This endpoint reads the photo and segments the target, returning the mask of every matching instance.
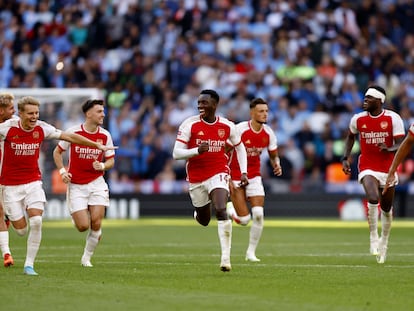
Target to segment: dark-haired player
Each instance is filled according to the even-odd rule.
[[[105,171],[111,169],[114,165],[114,158],[115,154],[114,150],[108,150],[104,152],[96,148],[88,148],[75,143],[66,142],[60,141],[54,150],[53,155],[56,166],[58,168],[63,181],[68,184],[67,199],[68,208],[75,225],[79,232],[83,232],[89,230],[86,240],[86,244],[81,259],[81,265],[85,267],[92,267],[91,258],[100,240],[102,233],[101,226],[105,214],[105,210],[109,205],[109,191],[108,186],[103,176]],[[82,109],[85,116],[85,123],[71,127],[68,132],[77,134],[108,147],[113,147],[113,141],[109,132],[101,127],[105,116],[103,100],[88,100],[83,104]],[[67,171],[63,163],[63,153],[69,149],[69,166]]]
[[[241,176],[240,176],[238,163],[234,154],[237,151],[232,151],[230,164],[231,172],[231,182],[230,187],[231,201],[227,203],[229,215],[238,223],[242,225],[247,225],[252,217],[252,223],[249,236],[249,243],[245,257],[246,261],[257,262],[261,261],[256,256],[256,250],[262,234],[264,222],[264,206],[265,194],[261,174],[261,158],[262,151],[266,149],[268,152],[270,162],[273,168],[273,173],[277,176],[282,175],[282,170],[277,150],[277,139],[272,129],[266,124],[268,115],[268,103],[261,98],[254,98],[250,104],[250,120],[238,123],[236,127],[239,132],[247,154],[247,167],[249,184],[245,186],[240,186]],[[251,214],[247,203],[248,201],[251,208]]]
[[[370,253],[377,256],[377,263],[384,263],[386,258],[388,243],[392,220],[392,211],[395,188],[395,184],[383,195],[382,190],[386,185],[387,175],[396,151],[404,138],[405,134],[403,122],[401,118],[397,113],[383,108],[386,96],[385,90],[379,86],[371,86],[366,91],[362,108],[364,111],[354,115],[350,121],[348,134],[345,143],[345,149],[342,161],[343,170],[345,174],[351,174],[350,159],[350,154],[356,138],[358,134],[361,147],[361,152],[358,161],[358,181],[363,185],[368,203],[368,219],[370,234]],[[381,209],[381,218],[382,228],[381,237],[379,238],[377,226],[378,218],[378,208],[379,204]]]
[[[226,143],[228,139],[237,151],[241,174],[241,185],[248,185],[246,151],[234,123],[222,117],[216,116],[216,109],[219,102],[219,96],[215,90],[204,90],[199,94],[198,101],[199,115],[193,116],[183,121],[179,128],[173,152],[174,159],[187,159],[187,178],[189,182],[189,193],[192,203],[195,208],[195,218],[202,226],[207,226],[211,218],[211,208],[214,208],[218,224],[218,233],[221,249],[221,258],[220,269],[225,272],[231,270],[230,254],[232,230],[232,223],[226,212],[226,205],[229,193],[229,176],[228,157],[226,153]]]

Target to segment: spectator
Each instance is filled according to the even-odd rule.
[[[219,114],[234,119],[245,109],[243,103],[247,93],[265,98],[269,104],[269,124],[277,128],[279,140],[284,143],[301,129],[287,112],[291,105],[306,102],[306,107],[296,106],[300,113],[319,116],[318,104],[322,103],[329,118],[333,146],[340,136],[343,127],[358,108],[361,95],[371,81],[383,85],[395,110],[404,111],[406,121],[414,117],[414,83],[411,77],[414,65],[414,35],[411,3],[406,1],[377,2],[373,1],[221,1],[142,1],[124,0],[107,4],[91,1],[80,4],[75,1],[65,1],[53,4],[46,2],[25,1],[14,4],[8,2],[0,5],[0,87],[5,88],[18,87],[104,88],[108,105],[108,115],[116,117],[124,103],[129,103],[130,116],[137,113],[136,122],[144,123],[130,132],[121,134],[114,121],[109,129],[131,148],[139,147],[147,132],[153,131],[167,140],[163,121],[176,119],[168,94],[172,92],[175,98],[184,93],[195,99],[202,88],[215,88],[221,93],[223,103]],[[62,70],[55,70],[57,61],[64,63]],[[135,169],[129,177],[141,178]],[[237,87],[243,81],[243,92]],[[311,125],[323,125],[312,120]]]

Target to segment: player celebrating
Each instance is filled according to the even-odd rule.
[[[231,201],[227,203],[227,208],[230,216],[238,223],[242,225],[247,225],[251,218],[249,209],[246,200],[250,203],[253,222],[250,230],[249,243],[245,257],[246,261],[259,262],[260,260],[255,255],[257,246],[262,235],[264,218],[264,202],[265,194],[261,174],[261,158],[262,150],[266,148],[268,151],[270,162],[273,168],[273,173],[277,176],[282,175],[282,170],[277,150],[277,140],[275,135],[271,128],[266,124],[268,115],[268,103],[259,97],[251,101],[250,106],[250,112],[251,120],[239,123],[236,126],[240,134],[247,153],[247,168],[249,181],[248,185],[244,187],[240,186],[241,177],[237,161],[235,161],[234,150],[232,152],[230,165],[231,173],[230,193],[231,197]]]
[[[0,201],[0,248],[4,262],[4,266],[8,267],[14,264],[14,260],[13,260],[9,246],[9,237],[8,226],[6,222],[3,207]],[[0,93],[0,123],[2,123],[9,119],[13,116],[15,112],[14,103],[14,98],[13,94],[9,93]]]
[[[387,174],[394,157],[395,152],[403,140],[405,133],[403,122],[400,116],[394,112],[383,108],[386,96],[385,90],[379,86],[372,86],[367,89],[365,94],[363,106],[364,111],[354,115],[350,121],[349,131],[345,144],[345,151],[342,160],[343,170],[345,174],[351,174],[350,161],[349,157],[357,134],[359,133],[359,137],[361,148],[358,165],[359,172],[358,177],[358,181],[363,185],[368,202],[368,219],[370,234],[370,253],[377,256],[377,263],[384,263],[386,258],[388,243],[392,220],[392,209],[395,189],[394,188],[395,184],[383,195],[380,189],[386,187]],[[378,203],[381,208],[381,219],[382,227],[381,238],[379,238],[377,226],[378,218]]]
[[[55,163],[61,175],[63,182],[68,183],[67,199],[69,211],[71,215],[75,225],[79,232],[83,232],[90,229],[86,239],[86,243],[81,261],[81,265],[85,267],[92,267],[90,260],[100,240],[102,233],[101,227],[105,212],[105,208],[109,206],[109,193],[108,186],[103,177],[105,171],[111,169],[114,165],[115,151],[109,150],[104,153],[98,149],[94,148],[86,148],[70,142],[60,141],[54,150],[53,155]],[[113,147],[112,137],[108,131],[101,127],[105,116],[103,100],[88,100],[82,105],[82,110],[85,115],[85,123],[69,128],[67,132],[75,133],[101,143],[109,147]],[[65,168],[63,162],[63,154],[66,150],[70,150],[69,166],[68,172]]]
[[[211,208],[214,208],[218,224],[218,234],[221,247],[221,261],[220,268],[222,272],[231,271],[230,252],[231,246],[232,224],[226,212],[226,204],[229,193],[229,175],[228,158],[226,154],[226,141],[229,140],[235,147],[241,171],[240,181],[242,185],[248,185],[246,151],[233,122],[221,117],[216,116],[216,109],[219,102],[219,96],[215,90],[202,90],[198,98],[198,105],[199,115],[190,117],[184,121],[179,128],[173,152],[174,159],[187,159],[187,179],[189,183],[189,194],[195,209],[194,217],[202,226],[207,226],[211,218]]]
[[[2,189],[2,197],[4,209],[18,235],[23,236],[29,231],[27,242],[27,251],[24,266],[24,275],[38,275],[34,268],[34,262],[40,246],[42,234],[42,216],[46,199],[41,180],[41,174],[38,163],[41,144],[45,139],[60,139],[106,151],[110,148],[76,134],[64,132],[43,121],[39,121],[39,101],[32,97],[22,97],[18,103],[19,119],[10,119],[0,125],[0,140],[2,141],[1,150],[2,155],[0,181]],[[30,231],[28,229],[25,214],[26,210],[29,219]]]

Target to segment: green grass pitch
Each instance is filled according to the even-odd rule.
[[[92,260],[94,268],[83,268],[79,265],[86,233],[78,233],[69,221],[44,221],[43,238],[35,267],[40,276],[32,277],[23,275],[23,265],[26,248],[26,237],[19,237],[10,229],[10,242],[15,262],[12,268],[0,267],[0,278],[2,289],[0,293],[1,310],[69,310],[73,311],[92,310],[260,310],[345,310],[414,310],[414,221],[396,219],[392,228],[387,261],[382,265],[377,264],[374,256],[369,255],[368,226],[365,222],[344,222],[333,220],[286,220],[266,219],[262,239],[257,251],[261,263],[248,263],[243,260],[247,245],[249,228],[233,225],[232,272],[224,273],[219,270],[220,255],[216,221],[212,220],[208,227],[202,227],[189,217],[188,219],[162,218],[142,218],[134,221],[104,220],[103,237]]]

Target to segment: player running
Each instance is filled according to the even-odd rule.
[[[81,261],[82,267],[92,267],[91,258],[102,236],[102,221],[105,215],[105,210],[109,205],[109,191],[108,186],[103,177],[105,171],[111,169],[115,164],[114,158],[115,154],[114,150],[109,150],[104,153],[100,150],[96,148],[86,148],[75,143],[60,141],[54,150],[53,155],[56,166],[59,170],[63,181],[68,184],[67,199],[68,208],[75,225],[79,232],[90,230],[86,238],[86,243]],[[101,127],[105,116],[103,100],[88,100],[82,105],[82,110],[85,115],[85,123],[69,128],[67,132],[75,133],[88,138],[93,141],[99,142],[108,147],[113,147],[113,141],[111,135],[108,131]],[[68,172],[65,168],[63,162],[63,153],[69,149],[69,165]]]
[[[230,165],[231,173],[231,178],[230,189],[231,201],[227,203],[228,214],[239,224],[246,226],[252,217],[252,223],[249,236],[249,243],[245,257],[246,261],[257,262],[261,261],[256,256],[256,250],[262,234],[264,223],[264,206],[265,194],[261,174],[261,155],[263,150],[267,149],[270,161],[273,168],[273,173],[277,176],[282,176],[282,170],[277,150],[277,139],[272,129],[266,124],[268,115],[268,106],[267,102],[260,98],[254,98],[250,104],[250,121],[238,123],[236,127],[239,132],[247,154],[247,167],[249,184],[245,186],[241,186],[241,179],[240,170],[234,154],[236,151],[232,148]],[[250,213],[247,202],[251,207],[251,215]]]
[[[95,142],[77,134],[64,132],[45,122],[39,120],[39,101],[31,96],[21,98],[18,102],[18,111],[19,119],[10,119],[0,124],[0,136],[2,157],[0,171],[0,180],[2,195],[2,201],[5,212],[8,216],[17,234],[23,236],[28,232],[26,257],[24,265],[24,274],[34,276],[39,274],[34,270],[34,262],[40,246],[42,235],[42,219],[46,198],[41,179],[41,172],[38,164],[42,142],[46,139],[59,139],[106,151],[110,149],[101,143]],[[27,213],[30,229],[28,230],[25,212]]]
[[[5,216],[4,212],[3,207],[0,199],[0,249],[2,253],[3,261],[5,267],[9,267],[13,265],[14,261],[9,247],[9,239],[8,224],[9,220],[5,221]],[[14,103],[14,95],[10,93],[0,93],[0,123],[2,123],[9,119],[13,116],[15,112]]]
[[[342,161],[343,170],[345,174],[351,174],[350,161],[350,154],[355,141],[356,135],[359,134],[359,139],[361,147],[361,152],[358,162],[358,181],[363,185],[368,203],[368,219],[370,234],[370,253],[377,256],[377,262],[383,264],[386,259],[388,243],[392,220],[392,210],[396,183],[388,189],[386,193],[382,194],[382,190],[386,185],[388,171],[394,158],[394,154],[404,138],[405,134],[403,122],[401,118],[397,113],[383,108],[386,96],[385,90],[379,86],[372,86],[367,89],[365,94],[363,106],[364,112],[357,113],[350,119],[349,130],[345,143],[345,149]],[[378,231],[378,205],[381,209],[381,219],[382,227],[381,238],[379,238]]]
[[[226,141],[230,140],[237,151],[237,158],[240,166],[241,176],[240,181],[242,185],[248,185],[246,152],[234,123],[225,118],[216,116],[216,109],[219,102],[219,96],[215,90],[202,90],[198,98],[198,105],[199,115],[190,117],[181,124],[178,131],[173,153],[174,159],[187,159],[187,179],[189,183],[189,193],[192,203],[195,208],[195,218],[202,226],[207,226],[211,218],[211,208],[214,208],[218,224],[218,234],[221,247],[221,258],[220,269],[224,272],[231,270],[230,254],[232,230],[232,223],[226,212],[226,204],[229,193],[229,176],[228,157],[226,153]]]

